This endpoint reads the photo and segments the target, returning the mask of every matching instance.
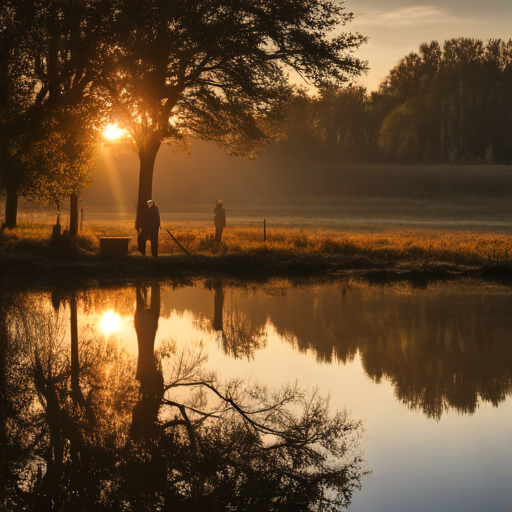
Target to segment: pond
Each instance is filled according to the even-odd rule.
[[[512,511],[512,315],[512,287],[478,280],[380,282],[376,279],[303,280],[275,279],[257,283],[218,279],[189,282],[151,282],[97,289],[20,291],[4,290],[0,302],[2,355],[1,388],[4,501],[5,510],[32,509],[44,502],[49,510],[269,510],[321,510],[346,505],[350,511]]]

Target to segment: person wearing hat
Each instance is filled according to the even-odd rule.
[[[215,236],[215,241],[216,245],[220,245],[223,230],[226,225],[225,211],[223,207],[223,203],[220,199],[215,202],[216,206],[214,210],[214,224],[216,229]]]
[[[148,212],[148,236],[151,243],[151,252],[153,257],[158,257],[158,241],[160,226],[160,217],[159,210],[154,201],[150,199],[147,202],[149,211]]]
[[[148,238],[151,242],[151,249],[152,255],[156,257],[158,254],[158,234],[160,226],[160,218],[159,211],[153,200],[147,200],[147,210],[143,211],[142,220],[137,218],[135,225],[138,232],[138,250],[142,255],[146,255],[146,245]]]

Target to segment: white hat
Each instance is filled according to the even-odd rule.
[[[155,202],[151,199],[147,201],[148,206],[150,206]]]

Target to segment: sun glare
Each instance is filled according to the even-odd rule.
[[[113,141],[121,138],[125,134],[126,130],[124,129],[119,128],[117,124],[109,124],[105,129],[103,132],[103,136],[107,139]]]
[[[108,336],[113,332],[119,329],[121,323],[120,318],[113,310],[104,313],[101,322],[101,327],[105,334]]]

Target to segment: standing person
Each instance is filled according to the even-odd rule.
[[[220,199],[215,202],[216,206],[214,210],[215,215],[214,218],[214,223],[216,230],[215,237],[215,241],[216,245],[220,245],[223,230],[226,225],[225,211],[223,207],[223,203]]]
[[[151,242],[151,252],[153,257],[158,257],[158,240],[160,225],[160,217],[159,210],[153,200],[148,200],[147,202],[149,210],[148,213],[148,236]]]

